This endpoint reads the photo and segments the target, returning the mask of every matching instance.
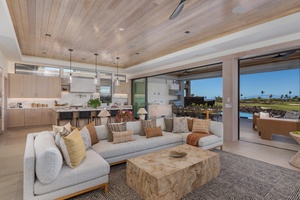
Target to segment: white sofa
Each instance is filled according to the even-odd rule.
[[[103,125],[97,126],[95,127],[99,141],[99,143],[95,144],[86,152],[86,156],[77,168],[72,169],[64,163],[57,177],[50,184],[42,184],[36,176],[36,166],[35,139],[39,133],[34,133],[28,134],[25,150],[24,161],[24,200],[44,199],[54,199],[74,196],[87,191],[101,187],[105,187],[107,191],[108,175],[110,171],[109,165],[120,163],[126,161],[126,159],[175,146],[185,143],[188,133],[173,133],[163,131],[163,135],[162,137],[156,137],[148,138],[139,135],[141,127],[141,123],[137,121],[135,122],[127,122],[126,125],[127,130],[134,129],[134,136],[135,140],[130,142],[114,144],[107,141],[107,128]],[[199,147],[206,149],[211,149],[219,147],[222,148],[223,140],[223,124],[220,122],[211,121],[210,126],[210,131],[212,134],[199,140]],[[163,130],[165,129],[164,120],[162,119],[157,119],[156,121],[157,126],[161,126]]]

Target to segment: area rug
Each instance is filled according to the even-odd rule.
[[[219,199],[234,199],[238,200],[243,199],[250,199],[291,200],[300,199],[300,172],[295,171],[237,155],[222,151],[216,151],[215,152],[220,154],[221,162],[221,171],[218,177],[183,197],[182,200]],[[73,198],[77,200],[94,200],[92,199],[102,200],[106,199],[113,200],[138,200],[142,198],[126,184],[126,164],[121,164],[116,166],[111,167],[111,172],[109,176],[109,192],[105,194],[102,188]]]

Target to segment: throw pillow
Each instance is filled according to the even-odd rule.
[[[126,127],[125,123],[111,123],[113,124],[108,124],[107,126],[108,130],[107,141],[109,142],[113,142],[113,135],[112,131],[118,132],[125,131],[126,131]]]
[[[50,132],[43,132],[39,134],[38,134],[34,141],[35,161],[35,167],[36,175],[40,182],[44,184],[48,184],[54,181],[56,177],[57,177],[61,169],[63,163],[63,159],[60,151],[56,145],[53,136]]]
[[[166,130],[165,121],[164,123],[164,118],[160,118],[156,119],[156,127],[161,126],[162,131],[165,131]]]
[[[139,121],[128,121],[130,122],[126,122],[126,130],[133,130],[135,135],[138,135],[141,131],[141,122]]]
[[[155,137],[159,136],[163,136],[161,126],[157,126],[159,127],[149,128],[145,127],[146,137],[147,138]]]
[[[173,130],[173,118],[165,118],[164,120],[165,124],[166,128],[165,126],[165,131],[168,132],[172,132]]]
[[[89,124],[87,125],[86,126],[89,132],[91,140],[91,143],[92,145],[98,143],[99,141],[96,131],[95,127],[95,123],[94,121]]]
[[[185,133],[189,132],[188,128],[187,119],[184,117],[174,117],[173,120],[173,131],[171,132],[176,133]]]
[[[91,144],[91,139],[89,131],[85,125],[80,131],[81,136],[84,142],[85,148],[86,150],[90,148],[91,148],[92,142]]]
[[[76,128],[74,131],[67,136],[66,137],[62,137],[60,141],[60,144],[63,155],[66,162],[69,167],[73,168],[77,167],[84,158],[86,154],[85,146],[82,138],[80,133]]]
[[[72,127],[69,121],[68,123],[63,126],[60,126],[52,125],[53,131],[56,135],[64,126],[70,133],[71,131],[71,127]]]
[[[201,119],[193,119],[193,125],[192,132],[200,133],[204,133],[209,134],[210,119],[203,120]]]
[[[143,129],[148,128],[152,128],[156,127],[156,120],[154,119],[152,120],[140,120],[141,122],[141,127],[142,127],[140,132],[140,136],[146,136],[145,130]]]
[[[106,125],[97,125],[99,126],[95,126],[96,131],[98,139],[101,140],[106,140],[107,138],[108,133],[107,133],[108,131]]]
[[[58,148],[60,149],[60,139],[62,136],[66,136],[70,134],[72,132],[70,131],[65,127],[62,127],[58,133],[56,133],[55,138],[55,142]]]
[[[261,112],[259,114],[260,118],[269,118],[270,117],[269,113]]]
[[[133,141],[134,139],[134,134],[133,136],[134,131],[132,130],[128,130],[130,131],[124,131],[118,132],[112,131],[113,135],[113,144],[115,144],[129,141]]]
[[[193,118],[187,118],[188,128],[189,131],[192,131],[193,125]]]

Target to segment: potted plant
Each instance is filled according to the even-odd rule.
[[[90,105],[92,108],[96,108],[102,105],[101,104],[100,98],[96,98],[98,99],[91,99],[87,102],[89,106]]]

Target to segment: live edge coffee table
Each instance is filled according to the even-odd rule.
[[[133,158],[127,160],[126,173],[126,180],[128,185],[146,199],[178,199],[189,193],[200,186],[217,177],[220,173],[220,159],[219,154],[196,147],[185,144],[182,145],[159,151],[145,155]],[[187,153],[186,157],[176,158],[170,156],[170,150],[183,151]]]

